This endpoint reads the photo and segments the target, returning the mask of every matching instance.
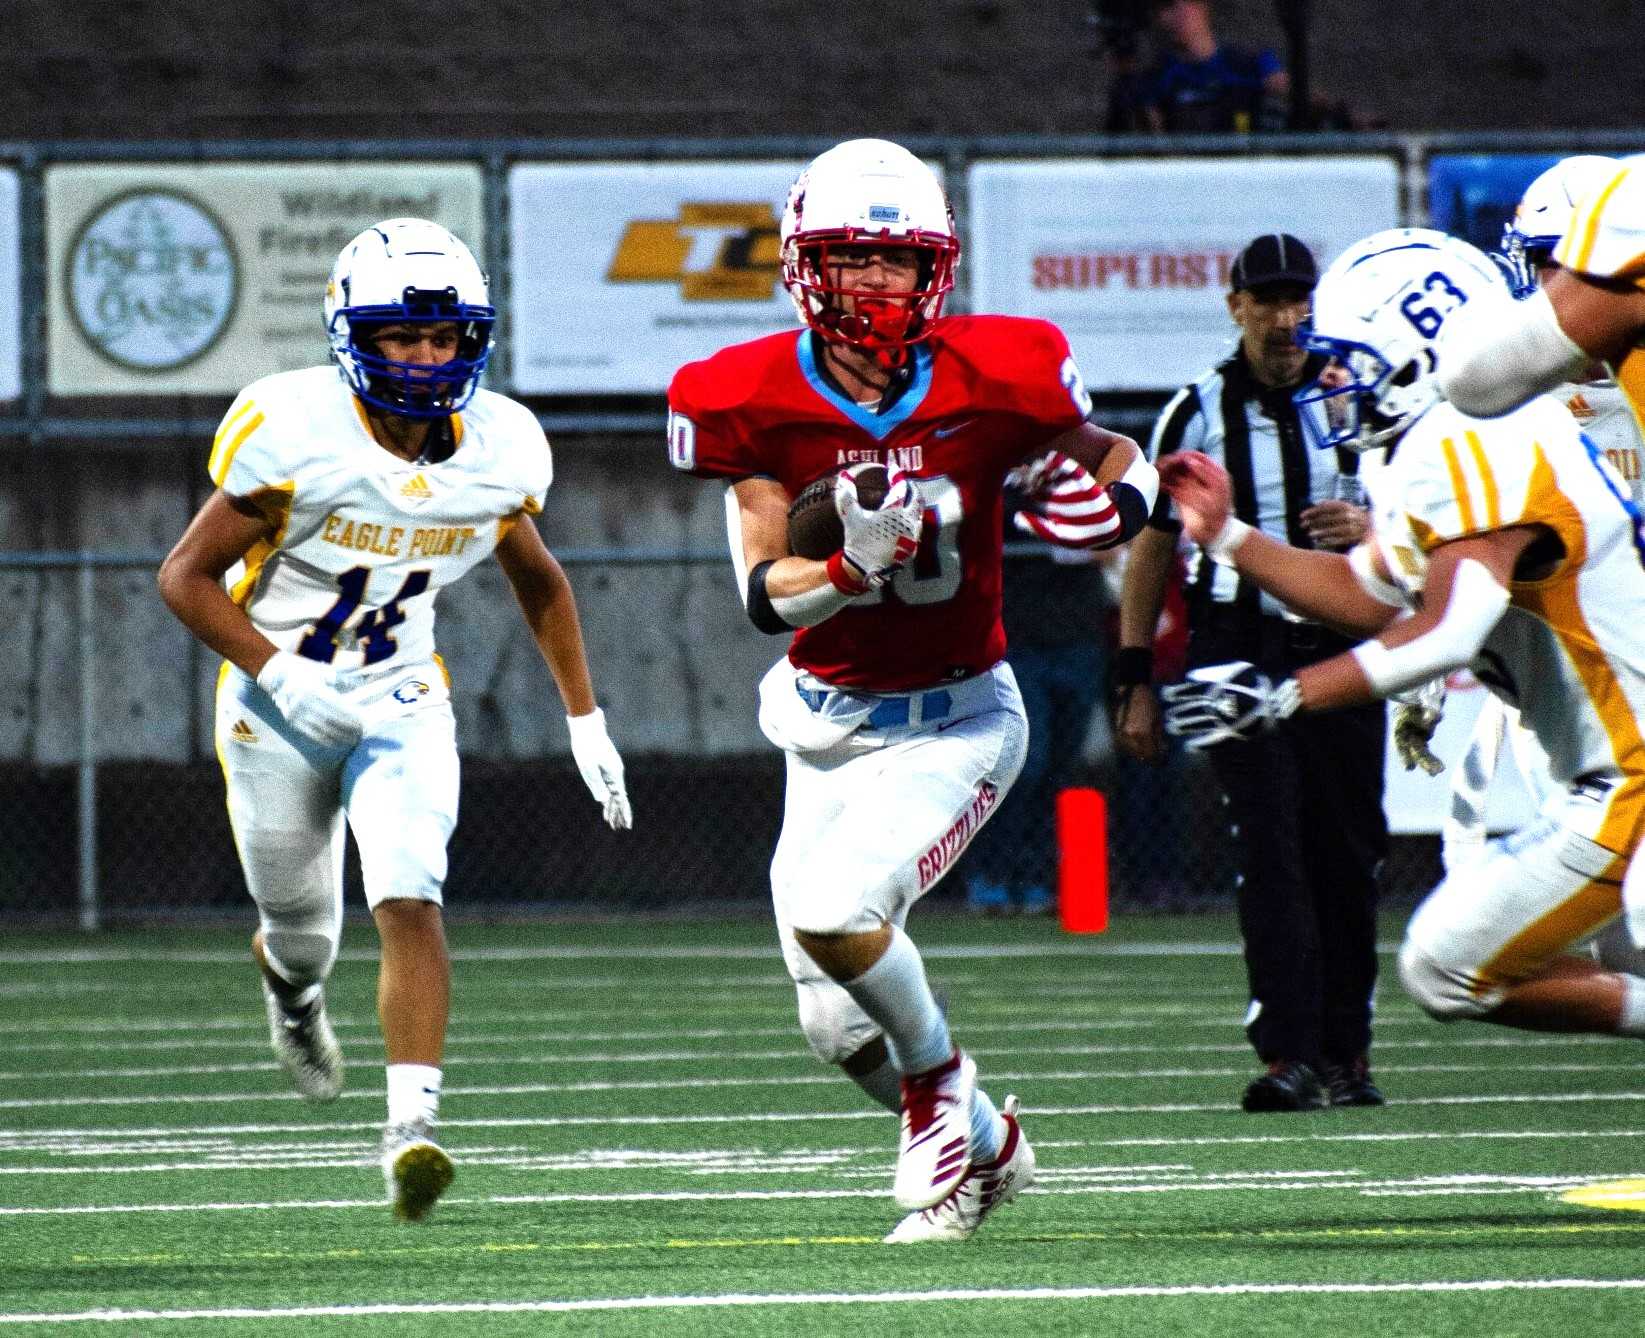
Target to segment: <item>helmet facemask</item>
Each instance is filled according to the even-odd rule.
[[[453,289],[441,293],[407,288],[402,304],[351,308],[342,315],[347,323],[346,353],[364,384],[355,388],[365,402],[401,416],[422,419],[448,417],[467,405],[489,358],[495,316],[491,308],[476,308],[458,301]],[[456,356],[441,364],[400,362],[381,354],[376,337],[381,330],[399,324],[425,325],[455,323],[458,338]]]
[[[1425,346],[1411,351],[1396,368],[1376,349],[1355,342],[1321,336],[1306,327],[1298,335],[1298,344],[1310,352],[1326,356],[1329,361],[1316,380],[1295,392],[1292,399],[1301,409],[1318,403],[1327,426],[1322,437],[1315,417],[1303,412],[1301,419],[1314,447],[1360,452],[1389,446],[1442,397],[1432,374],[1437,364],[1432,348]]]
[[[920,233],[904,236],[873,236],[855,228],[791,239],[783,252],[783,276],[807,325],[829,342],[857,347],[892,365],[902,362],[906,348],[924,338],[930,324],[939,317],[946,296],[952,289],[958,246],[953,238]],[[915,286],[907,291],[849,286],[849,272],[834,278],[842,262],[835,257],[840,250],[879,246],[914,251],[917,259]]]

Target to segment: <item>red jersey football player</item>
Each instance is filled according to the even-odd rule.
[[[807,1042],[903,1119],[893,1195],[909,1214],[886,1239],[893,1242],[964,1238],[1033,1179],[1034,1159],[1008,1097],[1002,1113],[976,1084],[976,1065],[956,1048],[904,925],[909,908],[952,866],[1022,768],[1027,727],[1000,626],[1002,485],[1006,473],[1055,451],[1065,458],[1031,472],[1043,485],[1046,537],[1081,546],[1110,547],[1141,529],[1159,482],[1133,441],[1086,422],[1091,406],[1063,334],[1047,322],[998,316],[940,317],[960,252],[948,203],[932,171],[905,149],[883,140],[850,140],[818,156],[791,187],[781,226],[783,277],[806,329],[733,346],[678,371],[670,390],[669,454],[676,468],[726,482],[731,552],[750,617],[761,630],[793,639],[760,686],[760,727],[786,754],[785,817],[772,868],[774,908]],[[843,523],[842,550],[821,561],[790,554],[786,508],[808,483],[838,470],[834,499]],[[854,467],[885,465],[892,487],[875,510],[858,500]]]

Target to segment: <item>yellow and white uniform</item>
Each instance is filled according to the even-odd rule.
[[[1645,508],[1645,447],[1642,443],[1641,429],[1626,395],[1614,380],[1563,383],[1549,393],[1566,406],[1582,432],[1591,439],[1625,483],[1636,506]]]
[[[1415,605],[1421,598],[1431,552],[1445,542],[1515,526],[1537,526],[1559,540],[1544,575],[1510,584],[1510,605],[1488,636],[1473,666],[1476,675],[1517,710],[1545,753],[1559,794],[1538,822],[1490,846],[1485,857],[1454,870],[1420,907],[1408,930],[1400,967],[1407,986],[1436,1017],[1479,1015],[1495,1006],[1505,985],[1537,975],[1552,959],[1602,931],[1622,911],[1620,883],[1627,860],[1645,835],[1645,570],[1620,476],[1583,441],[1575,420],[1559,401],[1545,395],[1498,419],[1471,418],[1445,403],[1428,412],[1401,440],[1389,464],[1371,479],[1376,541],[1393,577]]]
[[[492,553],[511,526],[540,511],[553,474],[548,444],[532,413],[508,398],[482,390],[449,425],[456,448],[438,463],[412,463],[394,456],[372,437],[362,406],[330,366],[264,377],[241,392],[222,422],[210,457],[210,477],[226,494],[253,501],[273,522],[273,540],[256,545],[231,583],[231,595],[276,646],[335,668],[335,687],[361,711],[364,735],[352,750],[329,749],[293,731],[267,695],[241,670],[225,664],[219,686],[214,734],[227,781],[230,814],[247,883],[265,918],[335,938],[341,915],[344,816],[356,837],[369,904],[400,896],[439,902],[457,807],[458,763],[448,678],[434,648],[435,596]]]
[[[1645,155],[1623,160],[1621,169],[1593,196],[1579,204],[1553,258],[1563,267],[1583,276],[1623,282],[1645,290]],[[1636,343],[1612,370],[1642,430],[1645,430],[1645,346]]]
[[[1482,853],[1486,837],[1487,795],[1505,744],[1509,744],[1516,765],[1538,808],[1550,793],[1545,757],[1533,738],[1519,723],[1517,713],[1499,697],[1490,697],[1483,703],[1463,759],[1456,765],[1451,794],[1451,810],[1442,830],[1446,869]],[[1564,383],[1549,393],[1566,407],[1584,435],[1588,437],[1623,481],[1635,506],[1645,509],[1645,458],[1640,429],[1619,386],[1612,380]]]

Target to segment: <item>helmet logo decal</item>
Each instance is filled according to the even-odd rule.
[[[903,212],[900,206],[883,204],[870,204],[868,211],[868,219],[870,223],[878,223],[893,224],[901,222],[903,217]]]
[[[137,372],[166,373],[194,362],[212,349],[232,321],[240,295],[240,267],[227,230],[205,205],[171,188],[140,188],[103,203],[81,224],[69,250],[66,276],[67,304],[77,330],[99,354],[120,367]]]

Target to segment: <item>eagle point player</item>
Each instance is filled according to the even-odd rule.
[[[435,594],[495,553],[567,709],[572,749],[581,774],[612,828],[631,826],[622,764],[596,705],[571,587],[534,524],[552,478],[550,450],[535,416],[512,400],[478,388],[495,323],[484,276],[465,245],[439,225],[401,217],[364,230],[341,250],[325,294],[324,316],[334,364],[256,380],[234,400],[217,434],[208,466],[215,488],[159,570],[160,591],[177,618],[223,659],[214,729],[238,853],[261,922],[253,938],[275,1055],[301,1094],[323,1102],[339,1094],[344,1066],[321,992],[336,958],[343,916],[344,820],[357,839],[365,892],[382,942],[377,1004],[386,1049],[388,1113],[381,1156],[390,1201],[401,1219],[423,1218],[453,1178],[452,1160],[434,1139],[449,1002],[449,965],[441,909],[449,838],[456,824],[459,767],[448,675],[434,647]]]
[[[1400,978],[1413,999],[1437,1020],[1472,1019],[1539,1031],[1645,1036],[1645,966],[1622,913],[1639,928],[1645,906],[1628,870],[1645,832],[1645,542],[1623,481],[1556,398],[1541,395],[1501,418],[1470,417],[1440,396],[1448,348],[1443,331],[1466,313],[1493,326],[1515,321],[1517,308],[1487,257],[1466,243],[1426,229],[1396,229],[1371,235],[1339,256],[1318,283],[1310,349],[1333,356],[1341,383],[1306,392],[1342,407],[1330,446],[1387,448],[1387,464],[1370,475],[1373,534],[1347,555],[1297,550],[1231,520],[1228,479],[1204,456],[1185,456],[1163,472],[1188,531],[1207,551],[1298,610],[1368,636],[1362,644],[1275,685],[1239,662],[1203,669],[1174,689],[1168,727],[1201,745],[1264,729],[1295,711],[1324,710],[1397,693],[1464,665],[1513,707],[1546,754],[1557,793],[1535,821],[1451,867],[1409,923],[1399,957]]]

